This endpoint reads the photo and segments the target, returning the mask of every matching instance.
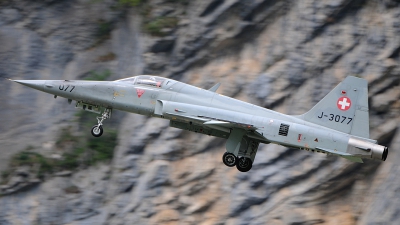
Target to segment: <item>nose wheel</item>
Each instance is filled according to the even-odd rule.
[[[96,125],[94,126],[93,126],[91,130],[91,134],[95,137],[100,137],[103,133],[103,129],[101,125],[99,126],[100,125]]]
[[[107,109],[109,108],[105,109],[101,116],[102,117],[96,117],[98,121],[98,124],[92,127],[91,132],[91,134],[95,137],[100,137],[103,133],[103,127],[102,129],[103,122],[106,118],[107,119],[111,117],[111,109]]]

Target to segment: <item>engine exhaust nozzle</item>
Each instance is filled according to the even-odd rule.
[[[349,146],[351,151],[352,149],[355,153],[352,154],[357,154],[361,156],[363,158],[369,158],[378,159],[384,161],[386,160],[388,153],[388,147],[380,145],[370,142],[367,141],[354,138],[350,138],[349,141]]]

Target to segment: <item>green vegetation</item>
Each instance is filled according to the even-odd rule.
[[[107,69],[102,72],[91,71],[88,76],[84,78],[84,80],[93,81],[104,81],[108,79],[111,75],[111,71]]]
[[[134,7],[132,6],[137,6],[144,2],[144,0],[118,0],[119,5],[123,6]]]
[[[54,146],[61,151],[61,157],[58,159],[46,157],[36,152],[30,151],[33,147],[32,147],[14,155],[11,159],[9,169],[1,173],[2,180],[2,184],[5,184],[10,175],[17,167],[24,166],[29,166],[31,171],[35,173],[38,178],[43,179],[47,173],[48,174],[65,170],[74,170],[78,168],[83,168],[94,165],[99,162],[112,160],[113,154],[113,150],[117,143],[117,132],[111,128],[108,128],[101,138],[96,138],[91,136],[90,132],[86,132],[82,134],[74,134],[70,126],[61,130],[59,137]],[[89,131],[92,126],[93,124],[93,113],[82,111],[76,114],[76,118],[79,126],[85,131]],[[75,190],[65,190],[69,193],[73,193]]]
[[[96,35],[99,39],[102,39],[109,38],[111,32],[113,27],[111,22],[104,21],[100,21],[98,24]]]
[[[164,35],[165,34],[161,31],[165,28],[170,28],[172,29],[176,27],[178,23],[178,19],[175,17],[158,17],[146,23],[144,26],[145,31],[151,34],[151,35],[160,36]]]
[[[56,146],[60,148],[65,148],[70,146],[70,150],[65,151],[61,159],[56,167],[68,170],[73,170],[79,167],[85,167],[93,165],[100,161],[106,161],[112,159],[114,147],[116,146],[117,140],[117,132],[111,128],[108,128],[100,138],[95,138],[88,132],[75,136],[72,134],[70,129],[66,129],[61,132],[59,139],[56,143]],[[93,125],[93,117],[95,114],[81,110],[76,113],[76,117],[80,130],[89,131]]]
[[[91,156],[89,161],[88,161],[90,166],[91,165],[99,161],[104,161],[112,159],[113,155],[113,150],[116,145],[117,141],[117,132],[113,130],[109,130],[106,135],[104,133],[105,138],[100,138],[92,137],[88,138],[87,144],[87,148],[91,150]]]
[[[18,153],[12,157],[10,165],[13,168],[21,166],[29,166],[34,169],[36,169],[37,176],[41,179],[44,175],[44,174],[53,172],[54,168],[54,164],[52,161],[52,159],[46,158],[40,154],[35,152],[21,151],[23,152]]]
[[[94,35],[96,39],[91,47],[91,48],[95,47],[99,45],[103,42],[111,37],[111,31],[113,30],[113,26],[114,24],[112,22],[100,20],[98,23],[97,29]]]
[[[6,170],[1,172],[1,176],[2,180],[1,178],[1,182],[0,184],[2,185],[6,184],[6,182],[8,178],[11,173],[10,170]]]

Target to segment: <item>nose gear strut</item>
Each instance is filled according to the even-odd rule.
[[[102,129],[103,121],[106,119],[111,118],[111,112],[112,110],[108,108],[106,108],[102,114],[101,117],[96,117],[98,122],[98,124],[92,127],[91,132],[91,134],[95,137],[100,137],[103,133],[103,127]]]

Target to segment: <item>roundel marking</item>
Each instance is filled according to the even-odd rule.
[[[346,97],[342,96],[344,97],[340,97],[337,102],[337,106],[340,110],[345,111],[347,111],[351,106],[351,102],[350,98]]]

